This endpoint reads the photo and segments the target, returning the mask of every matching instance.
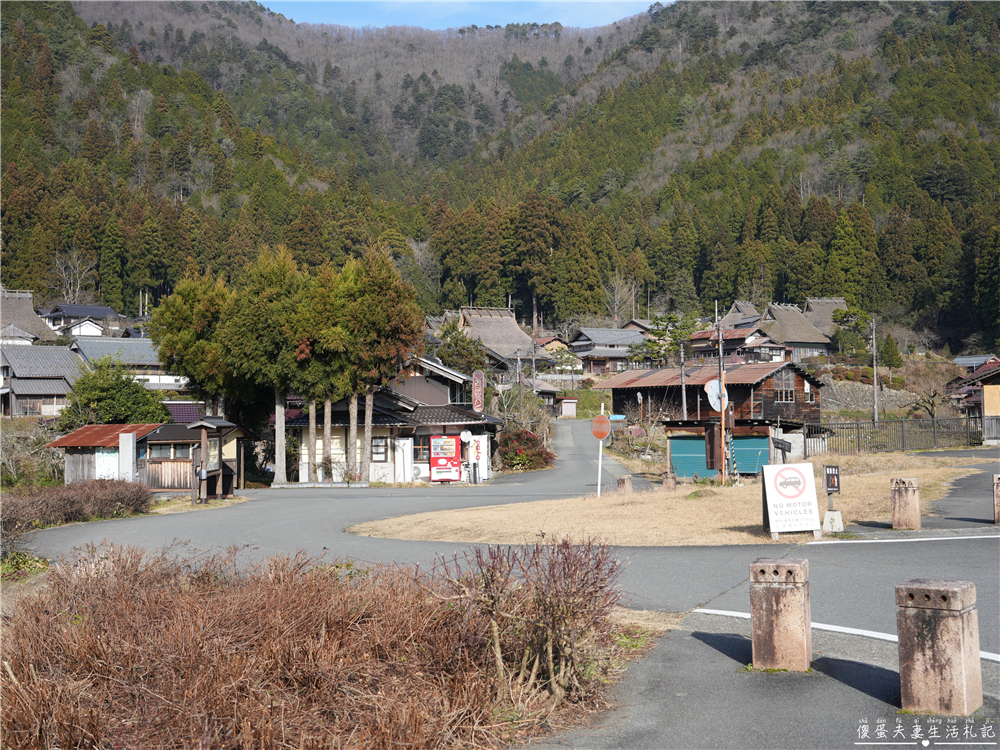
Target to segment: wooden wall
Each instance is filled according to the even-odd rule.
[[[147,466],[146,485],[151,488],[158,489],[166,489],[189,490],[192,486],[192,465],[190,460],[184,459],[164,460],[149,460]]]

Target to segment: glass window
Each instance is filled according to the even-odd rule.
[[[795,400],[795,380],[794,372],[789,369],[784,369],[775,374],[774,378],[775,398],[775,402],[793,403]]]
[[[388,462],[388,451],[389,437],[372,437],[372,462]]]
[[[174,457],[178,459],[190,459],[190,451],[191,447],[190,444],[174,444]]]
[[[414,436],[413,453],[414,462],[429,462],[430,458],[430,435],[418,436]]]
[[[152,459],[171,459],[171,445],[167,444],[150,444],[149,449],[150,453],[149,457]]]

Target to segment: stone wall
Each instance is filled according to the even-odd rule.
[[[831,375],[827,374],[820,378],[824,385],[821,397],[821,403],[824,410],[852,409],[861,410],[873,408],[873,386],[855,382],[835,380]],[[907,407],[913,404],[919,396],[915,394],[904,390],[892,390],[883,387],[879,392],[879,402],[880,408],[894,409]]]

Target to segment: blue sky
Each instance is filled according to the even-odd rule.
[[[262,0],[263,5],[297,22],[324,23],[355,27],[416,26],[428,29],[456,28],[475,24],[480,26],[530,22],[549,23],[558,21],[565,26],[585,28],[604,25],[646,11],[652,0],[637,2],[630,0],[601,1],[561,0],[545,2],[500,2],[493,0],[458,0],[429,2],[422,0],[402,0],[395,2],[366,2],[354,0],[287,0],[272,2]]]

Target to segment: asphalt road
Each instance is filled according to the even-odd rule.
[[[711,547],[621,548],[619,554],[629,562],[622,582],[633,607],[683,613],[697,607],[740,612],[749,612],[749,564],[758,557],[801,557],[809,560],[813,622],[895,634],[894,586],[916,577],[973,581],[977,588],[982,650],[1000,653],[1000,540],[992,523],[991,477],[997,450],[972,452],[983,458],[985,471],[960,482],[952,496],[937,503],[937,514],[920,534],[905,534],[878,529],[854,529],[865,537],[862,543],[846,540],[820,544]],[[553,470],[503,476],[484,486],[345,490],[299,489],[245,491],[250,502],[221,509],[82,524],[41,531],[33,540],[37,553],[53,559],[85,543],[106,541],[155,549],[180,539],[201,550],[251,544],[257,557],[299,551],[374,562],[432,563],[436,555],[450,555],[467,549],[465,544],[407,541],[358,537],[343,531],[356,523],[416,512],[569,497],[596,492],[597,446],[586,421],[557,422],[553,446],[559,457]],[[603,491],[611,491],[624,469],[612,460],[604,459]]]

